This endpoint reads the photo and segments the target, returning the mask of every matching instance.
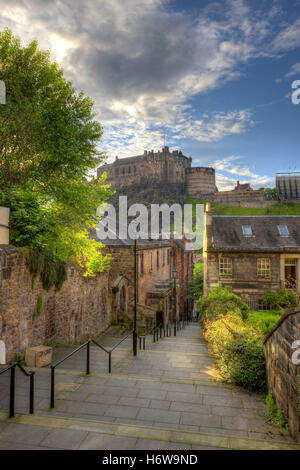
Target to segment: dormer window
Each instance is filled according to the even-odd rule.
[[[243,235],[246,236],[253,236],[252,227],[249,225],[245,225],[243,226],[242,227]]]
[[[289,232],[287,226],[285,225],[280,225],[279,224],[278,229],[280,236],[289,236]]]

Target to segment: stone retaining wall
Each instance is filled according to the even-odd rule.
[[[266,361],[268,381],[268,387],[272,392],[278,408],[282,410],[289,424],[289,428],[291,433],[296,440],[300,442],[300,425],[299,402],[299,386],[300,364],[293,364],[292,355],[297,351],[291,347],[295,341],[300,340],[300,307],[293,310],[288,310],[267,335],[264,340],[264,346]],[[300,352],[297,357],[300,358]]]
[[[0,247],[0,340],[4,341],[6,349],[6,363],[12,360],[18,355],[23,354],[28,346],[36,346],[50,340],[56,342],[69,344],[81,341],[84,338],[95,335],[107,328],[111,319],[110,305],[108,299],[108,274],[103,274],[88,279],[83,277],[82,272],[75,266],[68,266],[68,278],[61,290],[57,292],[52,288],[48,291],[44,290],[39,279],[36,279],[35,285],[32,284],[32,277],[27,268],[24,257],[17,249],[9,247]],[[42,297],[42,309],[39,315],[37,313],[38,297]]]

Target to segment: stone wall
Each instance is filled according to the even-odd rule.
[[[205,194],[198,194],[198,198],[199,197],[208,201],[216,203],[242,207],[257,208],[265,208],[274,205],[277,201],[267,200],[264,199],[264,189],[260,189],[256,190],[250,189],[242,190],[244,189],[237,190],[235,189],[230,191],[219,191],[212,194],[211,193]]]
[[[266,336],[264,340],[264,347],[267,367],[268,387],[272,392],[278,408],[282,410],[289,424],[289,428],[291,433],[296,440],[300,443],[300,428],[299,399],[298,383],[300,371],[300,365],[293,364],[292,360],[292,356],[295,351],[292,347],[294,341],[300,340],[300,309],[299,307],[294,310],[287,311],[283,316]]]
[[[215,287],[220,283],[226,286],[230,286],[233,292],[249,304],[252,309],[257,310],[260,302],[266,291],[275,291],[282,287],[280,268],[280,253],[250,253],[228,251],[222,252],[213,252],[211,251],[206,253],[206,260],[204,273],[205,279],[205,293],[209,289]],[[219,276],[219,258],[222,256],[230,258],[232,262],[232,279],[224,281]],[[271,273],[271,279],[259,279],[257,275],[257,260],[260,258],[266,258],[270,259]]]
[[[108,274],[102,274],[90,279],[85,278],[77,267],[69,266],[67,280],[60,291],[56,292],[54,288],[48,291],[44,290],[39,279],[36,279],[35,285],[32,284],[32,277],[27,268],[24,257],[17,249],[9,247],[0,248],[0,339],[4,341],[6,346],[6,362],[10,361],[18,355],[23,354],[28,346],[36,346],[50,340],[56,342],[68,344],[78,342],[84,338],[96,335],[108,327],[111,320],[110,306],[108,300]],[[41,313],[36,315],[39,295],[43,300]]]

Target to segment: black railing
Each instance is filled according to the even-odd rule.
[[[138,335],[139,342],[139,346],[140,350],[145,350],[146,336],[150,336],[153,335],[153,342],[156,342],[163,337],[168,337],[172,336],[172,329],[175,338],[177,334],[177,331],[183,329],[187,325],[188,321],[185,316],[182,320],[178,320],[173,323],[168,322],[168,324],[164,326],[161,322],[159,325],[155,325],[151,330],[146,333],[142,335]]]
[[[17,366],[22,372],[25,376],[30,377],[30,381],[29,402],[29,413],[32,414],[34,413],[34,376],[35,372],[31,371],[27,372],[18,362],[14,362],[4,369],[0,370],[0,376],[9,370],[10,370],[10,396],[9,413],[9,417],[14,417],[15,413],[15,370]]]
[[[108,362],[108,372],[111,373],[112,364],[111,359],[112,352],[134,332],[132,331],[123,338],[111,348],[109,350],[97,342],[93,339],[88,340],[70,353],[64,357],[54,364],[51,365],[51,388],[50,407],[54,409],[55,401],[55,371],[56,367],[85,347],[87,348],[86,353],[86,374],[89,375],[90,373],[90,344],[92,343],[108,354],[109,359]]]

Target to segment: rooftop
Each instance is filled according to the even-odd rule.
[[[300,216],[212,216],[212,248],[216,250],[257,251],[273,251],[277,252],[288,251],[300,251]],[[251,230],[244,228],[251,227]]]

